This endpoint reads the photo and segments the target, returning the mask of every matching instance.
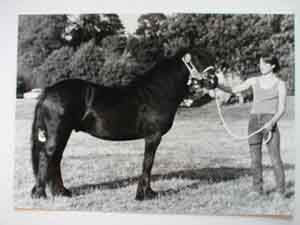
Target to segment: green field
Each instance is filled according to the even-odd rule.
[[[220,122],[214,102],[199,108],[179,108],[173,127],[168,134],[164,136],[156,155],[153,170],[153,189],[159,192],[159,198],[140,202],[134,200],[137,186],[137,178],[141,171],[144,148],[144,140],[125,142],[110,142],[97,139],[83,133],[73,133],[67,145],[62,164],[62,172],[65,186],[73,191],[74,197],[70,198],[49,198],[45,200],[32,200],[29,195],[34,182],[30,160],[30,133],[35,100],[18,100],[16,104],[14,197],[14,208],[25,209],[71,210],[81,210],[111,212],[188,214],[223,215],[252,215],[256,214],[273,215],[291,215],[295,204],[294,181],[295,164],[294,121],[294,107],[293,98],[289,97],[288,110],[279,125],[282,136],[282,156],[285,166],[287,193],[287,198],[282,198],[274,193],[275,181],[267,150],[263,148],[264,180],[265,194],[259,196],[251,191],[251,178],[249,174],[250,158],[247,141],[234,141],[227,135]],[[246,134],[249,105],[241,106],[229,106],[224,108],[225,119],[233,130],[240,135]]]

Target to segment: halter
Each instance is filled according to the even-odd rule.
[[[205,78],[206,73],[214,68],[213,66],[209,66],[200,73],[198,71],[191,61],[191,55],[188,53],[182,57],[182,60],[188,69],[190,73],[189,79],[187,84],[189,85],[191,82],[192,78],[198,79],[201,80]],[[226,123],[222,114],[221,107],[216,94],[216,90],[214,90],[215,98],[218,114],[224,128],[230,136],[236,140],[246,140],[255,135],[261,132],[266,128],[266,124],[262,127],[256,131],[247,136],[239,136],[233,133]],[[262,142],[266,144],[271,140],[272,136],[272,132],[270,131],[269,130],[267,139]]]

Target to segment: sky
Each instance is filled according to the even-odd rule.
[[[141,14],[118,14],[124,26],[126,31],[130,33],[134,33],[137,27],[137,20],[140,15]]]

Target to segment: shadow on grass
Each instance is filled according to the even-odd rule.
[[[168,195],[175,194],[185,189],[194,189],[199,187],[199,185],[206,183],[216,183],[228,181],[237,179],[241,177],[251,175],[251,169],[247,168],[219,167],[220,168],[205,168],[199,169],[181,170],[172,172],[165,174],[154,174],[150,177],[152,181],[166,180],[175,179],[180,179],[199,180],[199,182],[188,185],[179,189],[171,189],[160,191],[158,192],[159,196],[163,196]],[[89,193],[97,190],[116,189],[126,187],[134,184],[138,182],[139,177],[130,177],[113,181],[105,182],[97,184],[87,184],[75,187],[71,187],[70,190],[72,192],[73,196],[77,196]],[[284,164],[285,170],[294,169],[294,165],[288,164]],[[264,170],[270,170],[273,168],[270,166],[264,166]]]
[[[290,181],[286,183],[286,188],[285,186],[286,190],[284,195],[285,197],[286,198],[290,198],[295,195],[294,186],[295,186],[295,182],[294,181]],[[270,194],[276,193],[276,188],[272,188],[272,189],[266,191],[267,196],[268,195],[272,195]]]

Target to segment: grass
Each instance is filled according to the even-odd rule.
[[[83,133],[73,133],[68,143],[62,163],[62,170],[65,186],[73,191],[74,197],[70,198],[49,198],[45,200],[32,200],[29,195],[34,182],[30,161],[30,132],[35,101],[31,100],[18,100],[16,112],[14,202],[15,208],[24,209],[71,210],[81,210],[111,212],[153,213],[185,214],[226,215],[281,215],[288,216],[292,214],[295,202],[294,183],[295,147],[294,140],[294,109],[293,98],[289,98],[287,113],[279,124],[282,136],[282,156],[285,166],[287,193],[287,198],[280,198],[274,191],[275,183],[269,158],[266,149],[263,149],[264,183],[265,194],[259,196],[251,192],[251,178],[249,174],[250,158],[246,141],[234,141],[226,134],[219,121],[214,102],[200,108],[187,109],[181,108],[177,114],[173,128],[163,139],[158,149],[152,173],[152,188],[159,192],[159,198],[141,202],[134,200],[138,176],[141,171],[144,144],[142,140],[126,142],[110,142],[97,139]],[[225,118],[231,128],[239,134],[246,134],[249,105],[242,106],[229,106],[224,109]]]

